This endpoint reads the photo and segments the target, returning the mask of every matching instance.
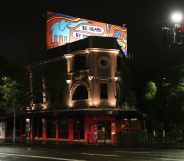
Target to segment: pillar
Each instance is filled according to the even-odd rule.
[[[88,115],[85,119],[84,128],[84,143],[87,144],[89,143],[89,121],[90,121],[88,117]]]
[[[56,142],[60,141],[59,140],[59,123],[57,119],[55,123],[56,123],[56,137],[55,135],[56,138]]]
[[[29,135],[29,139],[32,144],[33,139],[34,131],[33,133],[34,127],[33,123],[34,125],[34,117],[32,117],[30,121],[30,126]]]
[[[33,103],[34,105],[33,96],[33,75],[31,65],[28,65],[27,68],[29,83],[29,88],[31,97],[29,98],[31,98],[30,103],[30,109],[29,107],[30,110],[33,109]]]
[[[34,128],[33,133],[33,140],[35,141],[37,137],[37,127],[38,129],[37,124],[37,117],[34,117],[33,128]]]
[[[113,145],[117,144],[117,132],[116,121],[112,121],[111,124],[111,142]]]
[[[31,122],[30,118],[26,118],[25,121],[25,128],[26,140],[30,141],[31,140],[30,135],[31,137]]]
[[[96,144],[98,139],[98,135],[97,126],[97,121],[95,120],[91,120],[91,137],[90,135],[91,139],[91,143],[94,144]]]
[[[68,122],[68,143],[71,144],[73,143],[74,135],[74,129],[73,131],[74,125],[74,120],[73,119],[69,119]]]
[[[46,81],[43,75],[42,78],[42,98],[44,106],[44,109],[47,109],[48,107],[48,94],[46,86]]]
[[[47,138],[46,133],[46,122],[45,118],[42,118],[42,144],[45,144],[46,142],[46,136]]]

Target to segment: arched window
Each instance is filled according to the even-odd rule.
[[[79,85],[75,90],[75,91],[72,97],[72,100],[88,99],[88,93],[87,88],[83,85]]]

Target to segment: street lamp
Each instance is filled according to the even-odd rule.
[[[162,30],[164,34],[164,37],[166,41],[165,41],[169,47],[176,47],[182,45],[184,45],[184,25],[183,20],[184,22],[184,16],[183,12],[182,12],[178,10],[173,12],[169,15],[169,20],[168,24],[162,27]]]
[[[177,36],[180,36],[180,33],[178,32],[180,27],[181,27],[181,26],[183,19],[183,13],[180,11],[174,11],[176,12],[172,12],[170,16],[171,24],[173,24],[172,30],[173,34],[173,43],[179,45],[183,43],[183,41],[180,41],[178,38],[177,40]]]
[[[176,12],[172,12],[170,16],[171,23],[174,23],[174,25],[179,24],[181,24],[183,19],[183,13],[180,11],[174,11]]]

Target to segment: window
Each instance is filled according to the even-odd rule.
[[[88,92],[85,86],[83,85],[81,85],[76,88],[72,98],[72,100],[88,99]]]
[[[107,84],[103,83],[100,85],[101,93],[100,91],[100,95],[101,99],[107,99],[108,97]]]
[[[74,57],[74,71],[76,71],[83,70],[87,68],[86,57],[86,55],[78,55]]]
[[[109,66],[109,57],[105,56],[101,56],[100,58],[99,56],[98,63],[99,67],[105,69],[107,69]]]

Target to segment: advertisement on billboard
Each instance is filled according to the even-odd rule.
[[[73,42],[78,40],[83,39],[89,36],[97,36],[110,37],[116,37],[119,44],[124,52],[125,55],[127,55],[127,29],[124,24],[124,26],[119,26],[100,22],[81,18],[73,17],[61,14],[50,12],[48,12],[47,15],[47,49],[52,48],[63,45],[67,43]]]

